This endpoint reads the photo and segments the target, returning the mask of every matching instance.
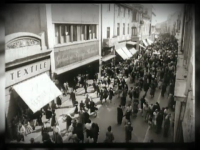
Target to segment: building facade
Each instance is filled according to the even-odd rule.
[[[192,5],[185,5],[183,13],[183,18],[179,19],[178,17],[177,22],[181,22],[181,26],[179,31],[181,35],[181,37],[177,39],[179,43],[178,60],[176,76],[175,95],[176,106],[175,107],[175,116],[174,137],[174,142],[178,142],[182,141],[187,142],[194,142],[195,140],[195,104],[194,79],[195,81],[194,74],[194,52],[195,48],[194,41],[195,34],[194,21],[194,6]]]
[[[95,4],[65,4],[67,5],[59,4],[54,4],[50,5],[46,5],[46,9],[48,10],[48,15],[49,33],[48,38],[49,36],[49,42],[51,41],[53,52],[51,59],[52,67],[52,72],[56,74],[56,78],[58,78],[62,86],[62,83],[68,81],[70,86],[72,85],[73,78],[79,74],[88,74],[89,78],[93,78],[94,74],[99,72],[99,64],[100,60],[99,51],[101,44],[99,37],[99,31],[100,9],[99,5]],[[90,70],[90,72],[87,71]]]
[[[139,39],[138,35],[139,27],[140,15],[137,8],[131,4],[101,4],[101,31],[102,35],[101,39],[102,43],[102,63],[105,64],[110,64],[111,62],[115,63],[119,59],[115,59],[120,57],[117,51],[115,50],[126,48],[126,50],[134,48],[134,49],[138,50],[139,48]]]
[[[7,138],[12,139],[12,119],[17,115],[22,115],[31,103],[24,102],[24,95],[27,92],[21,93],[17,90],[17,86],[25,85],[25,82],[33,81],[37,77],[39,77],[44,74],[50,77],[51,73],[50,62],[50,55],[52,51],[47,45],[46,33],[47,29],[45,27],[42,16],[46,16],[42,13],[42,9],[41,5],[35,4],[30,5],[26,4],[19,4],[18,7],[11,5],[5,16],[5,35],[6,33],[5,41],[5,45],[6,79],[6,88],[5,86],[6,94],[6,119],[7,129],[9,134]],[[27,89],[29,88],[35,85],[30,85]]]
[[[149,5],[143,4],[142,11],[142,16],[140,28],[139,39],[140,37],[140,43],[144,45],[145,47],[149,45],[151,43],[147,42],[150,40],[153,41],[153,36],[151,36],[151,25],[153,10],[152,12],[153,8],[152,5]]]

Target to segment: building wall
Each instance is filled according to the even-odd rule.
[[[180,31],[184,31],[180,34],[182,36],[181,39],[183,39],[183,43],[179,42],[179,50],[181,50],[181,46],[184,50],[183,52],[179,51],[179,55],[182,55],[183,61],[182,65],[181,67],[185,69],[187,74],[186,73],[187,78],[185,79],[186,87],[182,90],[187,98],[186,99],[183,103],[184,103],[186,107],[185,107],[184,111],[179,112],[178,110],[175,110],[176,114],[181,113],[183,114],[183,119],[182,123],[183,133],[184,142],[194,142],[195,140],[195,136],[194,138],[195,132],[195,127],[194,129],[195,123],[194,119],[195,113],[195,104],[194,79],[194,52],[194,40],[193,42],[194,36],[194,20],[192,6],[189,10],[190,5],[186,5],[184,14],[182,20],[185,20],[181,26],[182,26],[180,30]],[[178,119],[176,120],[175,118],[175,123],[176,125],[179,120]],[[176,133],[176,127],[175,129],[175,133],[178,139],[178,133]]]
[[[52,4],[52,21],[55,23],[81,23],[94,24],[98,24],[99,20],[99,6],[94,4]]]
[[[49,26],[52,30],[54,38],[52,38],[53,42],[54,51],[51,58],[51,61],[53,65],[51,68],[53,74],[58,69],[62,68],[62,72],[68,69],[64,68],[69,65],[73,65],[79,63],[82,67],[81,62],[83,61],[99,55],[99,35],[100,35],[99,31],[100,24],[99,26],[100,20],[100,5],[92,4],[51,4],[51,9],[49,9],[51,16],[51,22],[52,26]],[[90,34],[88,30],[95,30],[95,37]],[[74,40],[74,32],[76,29],[76,33],[77,40]],[[87,31],[89,38],[85,36]],[[76,67],[71,67],[70,69],[76,69]],[[88,25],[91,27],[90,29],[87,29]],[[93,29],[91,26],[96,26]],[[68,32],[70,34],[65,34]],[[60,58],[60,60],[57,59]]]
[[[124,8],[126,7],[122,7],[121,5],[116,5],[115,3],[115,19],[114,23],[115,21],[114,29],[115,27],[114,34],[116,37],[117,35],[117,26],[118,22],[120,25],[120,29],[119,32],[120,30],[119,39],[120,37],[122,41],[124,39],[125,41],[125,36],[129,35],[130,37],[131,35],[131,31],[132,33],[131,28],[133,27],[134,23],[132,23],[132,11],[130,11],[130,15],[128,15],[128,11],[127,7],[126,10],[125,17],[124,16]],[[123,24],[125,24],[125,35],[123,35]],[[118,6],[120,6],[121,9],[120,14],[119,16],[118,14],[119,8]],[[128,28],[128,23],[129,25],[129,34],[127,33],[128,29],[127,26]]]
[[[114,5],[116,4],[106,4],[102,4],[102,41],[103,43],[103,39],[107,39],[107,27],[110,27],[110,38],[112,38],[114,34],[113,35],[114,31]],[[110,5],[110,12],[109,9],[109,5]]]
[[[38,34],[41,32],[40,17],[40,5],[38,4],[12,4],[14,5],[9,5],[9,10],[8,8],[5,14],[5,35],[7,35],[18,32],[28,32]]]

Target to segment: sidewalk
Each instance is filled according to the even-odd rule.
[[[69,94],[66,96],[61,96],[62,100],[62,104],[61,107],[56,109],[55,111],[59,124],[61,131],[65,130],[66,126],[64,121],[63,123],[63,116],[67,114],[73,114],[75,107],[73,107],[72,102],[69,98],[70,98]],[[26,136],[25,135],[25,139],[24,143],[30,143],[30,139],[33,138],[35,139],[35,141],[41,142],[41,126],[36,126],[34,132]],[[92,98],[94,102],[97,106],[98,110],[102,105],[100,103],[100,98],[98,97],[97,99],[97,94],[98,93],[94,92],[93,86],[89,86],[87,90],[88,92],[87,94]],[[83,87],[77,89],[77,92],[75,92],[76,96],[76,100],[78,101],[79,104],[82,100],[84,103],[85,99],[85,91]],[[45,115],[43,115],[42,118],[42,122],[46,122],[49,120],[47,120]],[[63,139],[66,140],[66,136],[64,135],[63,134]],[[49,132],[50,136],[52,135],[52,132]],[[77,118],[78,118],[78,115],[73,116]],[[47,126],[50,126],[48,121]],[[79,106],[78,104],[78,109],[80,110]],[[92,115],[89,111],[90,116]],[[112,82],[111,85],[112,87]],[[15,141],[10,141],[13,142]],[[103,101],[104,103],[104,100]]]

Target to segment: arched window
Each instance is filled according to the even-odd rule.
[[[137,36],[137,28],[136,27],[132,27],[132,34],[133,36]]]

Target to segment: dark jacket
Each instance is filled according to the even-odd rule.
[[[72,101],[75,101],[76,99],[75,93],[73,92],[71,92],[70,95],[70,99],[72,99]]]
[[[128,141],[132,139],[132,135],[133,127],[131,125],[127,125],[125,128],[125,137],[127,141]]]
[[[114,136],[112,132],[107,131],[106,136],[105,144],[106,143],[112,143],[114,139]]]

